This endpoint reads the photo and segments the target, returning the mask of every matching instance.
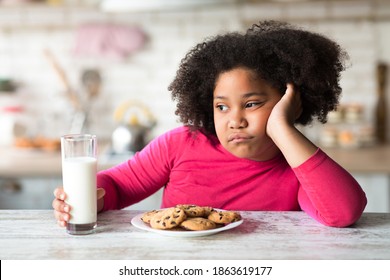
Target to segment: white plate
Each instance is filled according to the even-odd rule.
[[[144,214],[145,213],[143,213],[136,216],[131,220],[131,224],[137,228],[143,230],[157,233],[162,235],[176,237],[196,237],[212,235],[220,232],[232,229],[236,227],[237,227],[243,223],[243,219],[240,220],[236,222],[231,223],[225,226],[213,229],[208,230],[194,231],[188,231],[182,230],[184,231],[176,230],[162,230],[151,228],[148,224],[144,223],[141,219]],[[222,210],[217,209],[220,211]]]

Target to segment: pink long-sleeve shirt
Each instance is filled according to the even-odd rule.
[[[242,210],[293,211],[303,210],[319,222],[329,226],[342,227],[350,225],[359,219],[367,203],[365,194],[354,178],[320,149],[308,160],[296,168],[291,168],[281,153],[269,161],[256,161],[238,158],[231,154],[223,148],[216,137],[208,137],[200,132],[194,136],[186,127],[178,127],[156,138],[132,158],[122,164],[98,173],[98,186],[105,189],[104,210],[119,209],[138,202],[164,187],[163,199],[160,207],[169,207],[179,204],[190,204],[205,205],[223,209]]]

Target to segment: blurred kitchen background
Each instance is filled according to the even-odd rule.
[[[174,76],[180,62],[188,50],[207,37],[223,32],[244,30],[260,20],[271,19],[288,21],[325,34],[338,41],[350,56],[349,68],[343,74],[341,82],[343,89],[340,108],[329,116],[329,123],[323,126],[314,123],[309,127],[301,128],[304,133],[338,160],[348,162],[343,166],[354,174],[367,193],[369,200],[366,212],[390,212],[390,148],[388,142],[390,131],[390,103],[387,68],[390,61],[390,1],[331,0],[158,0],[0,0],[0,209],[20,208],[29,209],[50,209],[54,187],[61,185],[61,165],[59,155],[59,137],[64,134],[81,131],[96,134],[99,140],[101,170],[124,160],[154,137],[178,125],[174,104],[167,89]],[[141,209],[158,208],[161,192],[133,207]],[[358,156],[358,164],[348,156]]]

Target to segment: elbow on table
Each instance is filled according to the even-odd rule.
[[[341,228],[347,227],[352,225],[361,217],[360,216],[351,218],[344,217],[336,219],[321,219],[320,222],[326,226],[332,227]]]
[[[359,220],[365,208],[367,202],[366,200],[361,204],[361,207],[357,207],[353,209],[341,209],[336,213],[332,215],[322,216],[324,215],[319,215],[317,216],[319,221],[323,224],[330,227],[337,227],[341,228],[350,226],[352,225]]]

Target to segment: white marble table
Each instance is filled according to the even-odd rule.
[[[37,259],[74,259],[78,260],[85,259],[117,260],[122,259],[145,260],[157,259],[178,260],[223,259],[227,260],[256,259],[283,260],[300,259],[325,259],[329,260],[338,259],[350,260],[363,259],[390,259],[390,213],[365,213],[356,224],[348,228],[333,228],[324,226],[315,221],[302,212],[241,212],[244,219],[243,224],[234,229],[209,236],[190,238],[174,238],[140,230],[130,224],[131,218],[142,212],[128,210],[110,211],[98,215],[98,227],[95,234],[84,236],[71,236],[56,224],[51,210],[0,210],[0,259],[4,260]]]

